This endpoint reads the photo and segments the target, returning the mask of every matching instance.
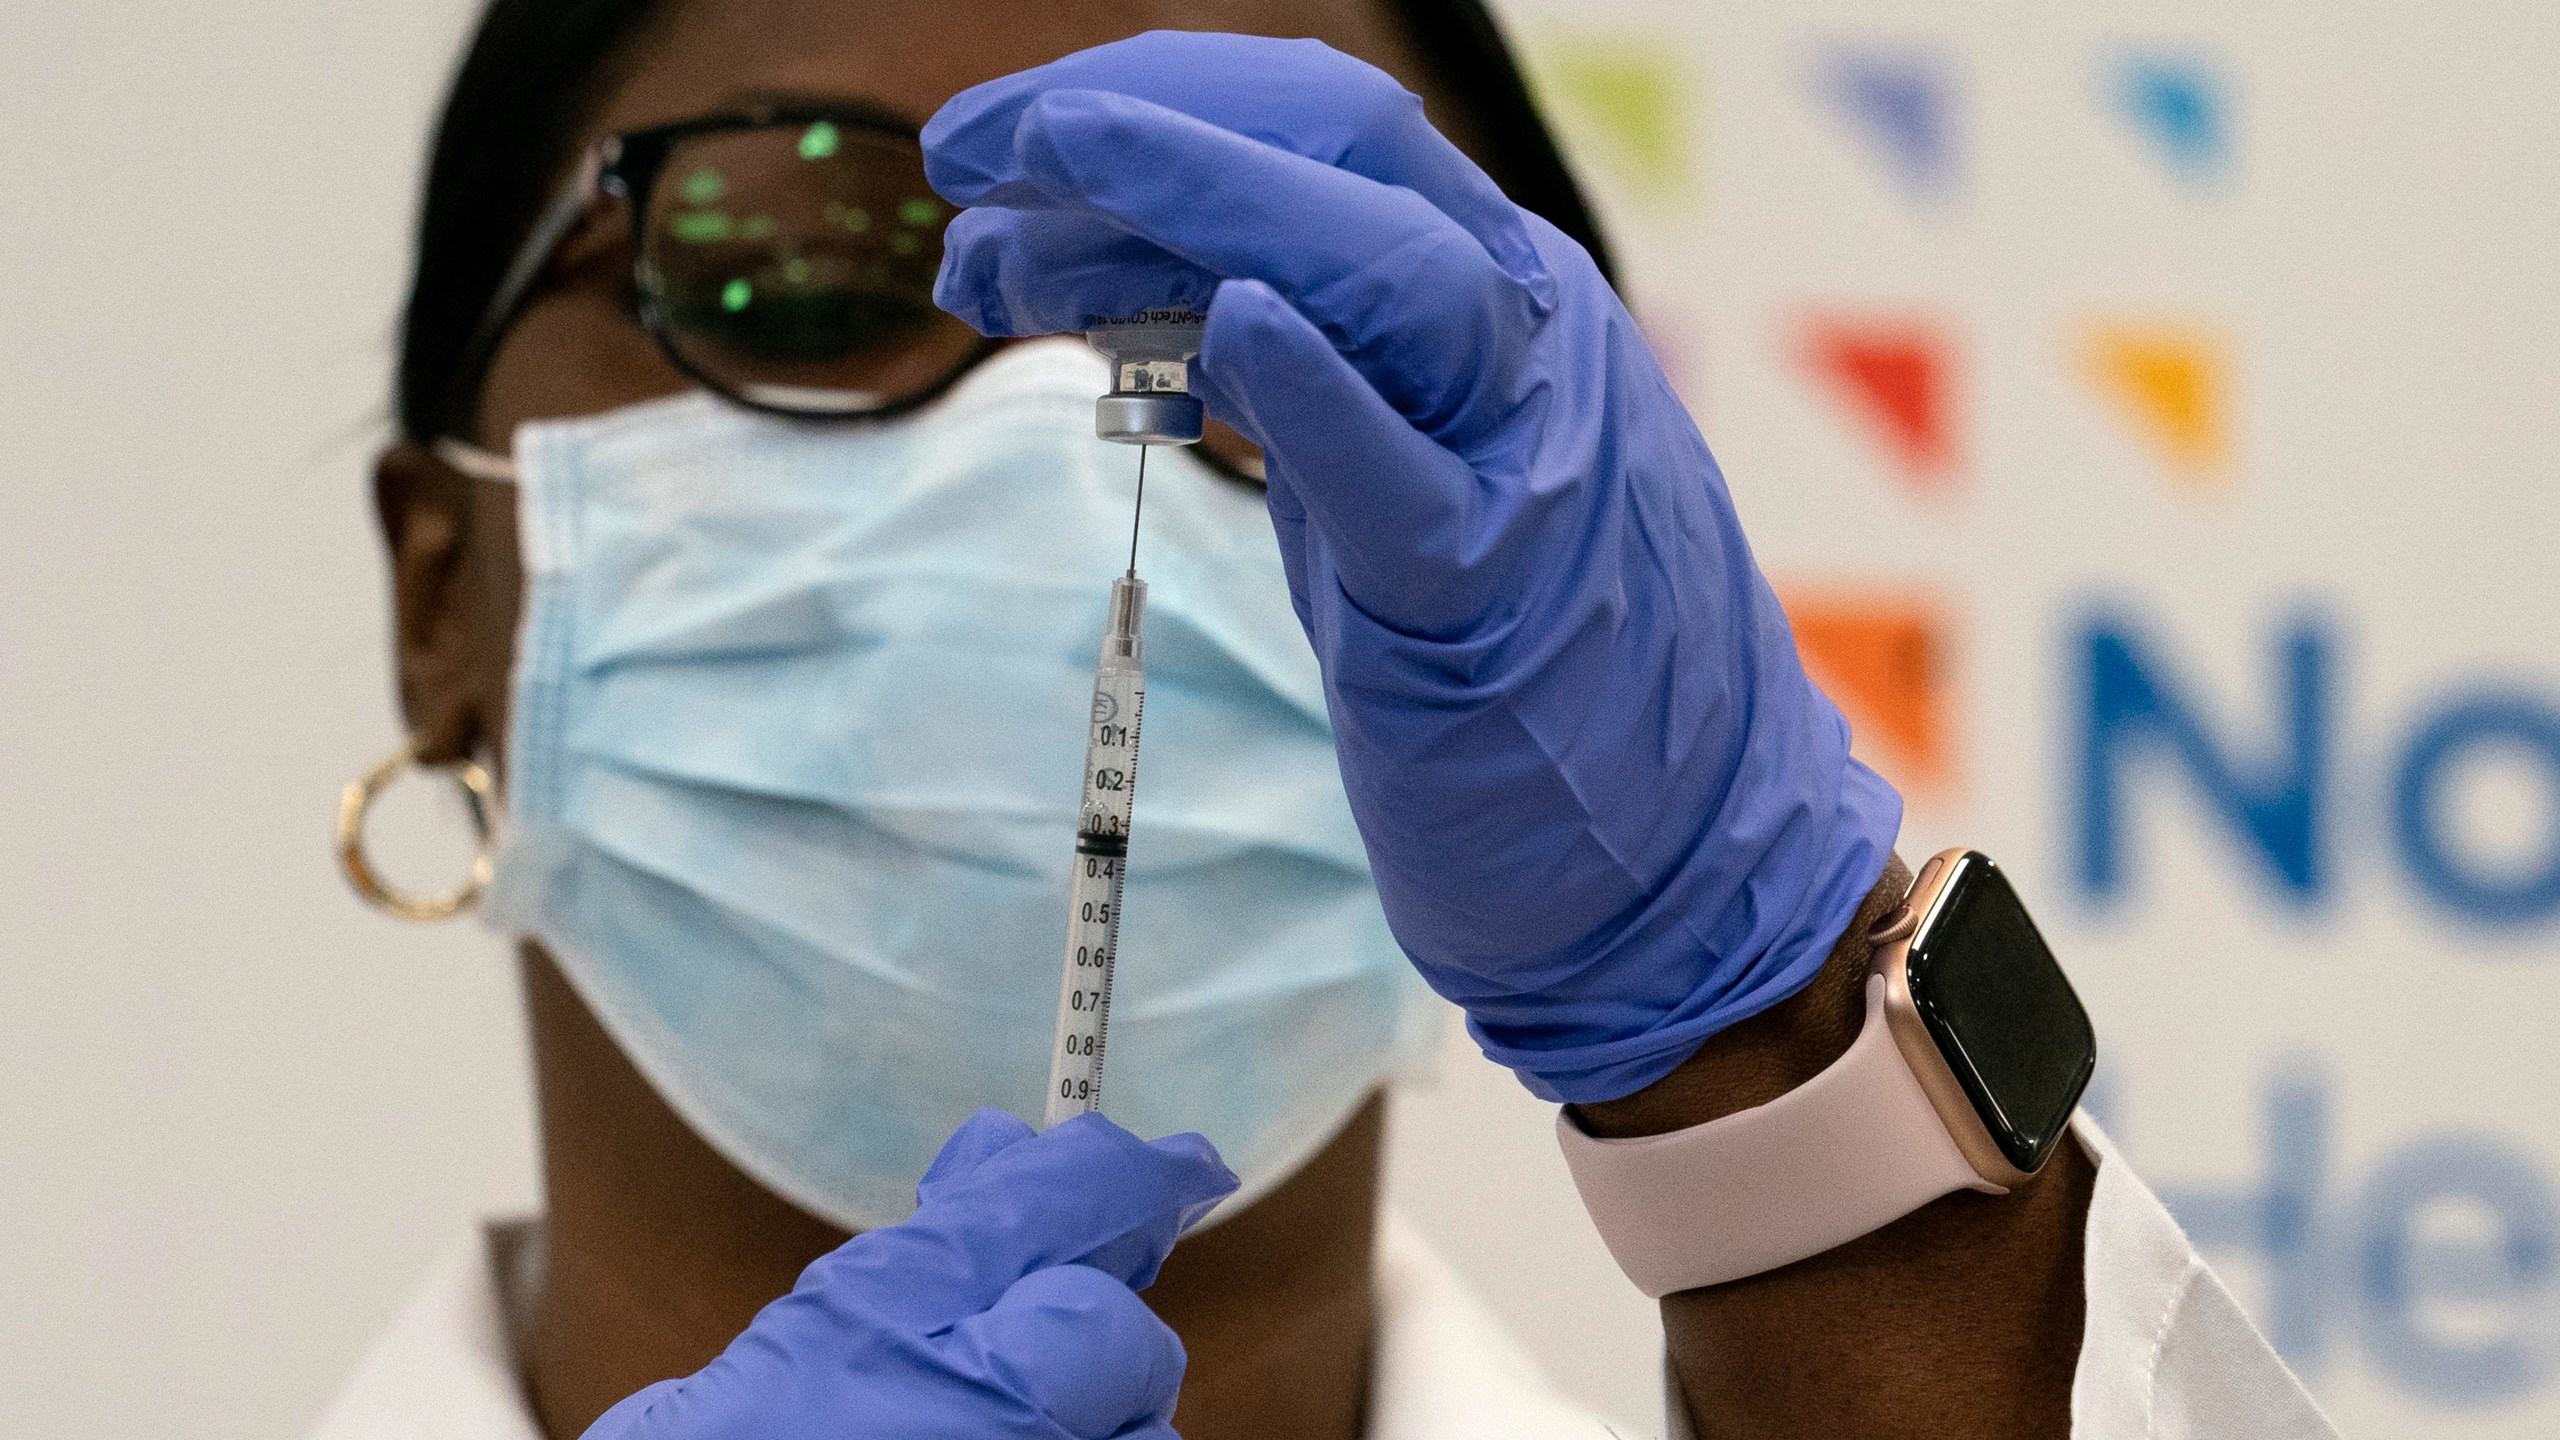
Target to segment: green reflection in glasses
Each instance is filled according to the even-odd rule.
[[[669,231],[679,241],[695,245],[720,243],[732,239],[736,228],[731,218],[724,213],[713,211],[698,211],[678,214],[669,221]]]
[[[836,126],[831,123],[820,121],[808,127],[799,139],[798,154],[805,160],[815,161],[831,157],[837,153],[841,137]]]
[[[721,293],[721,304],[724,311],[734,314],[745,310],[754,298],[754,288],[751,282],[744,278],[736,278],[728,282]]]
[[[691,173],[682,183],[681,194],[687,202],[696,206],[707,206],[720,200],[726,193],[725,177],[716,170],[705,168]]]
[[[926,228],[941,219],[942,207],[937,201],[921,198],[911,198],[901,202],[898,211],[901,223],[912,228]]]
[[[667,222],[667,231],[679,242],[696,245],[716,244],[736,240],[758,242],[773,239],[778,227],[774,217],[767,215],[748,216],[742,222],[720,211],[690,211],[671,216]]]

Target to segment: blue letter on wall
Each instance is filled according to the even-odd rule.
[[[2394,832],[2403,861],[2420,886],[2437,901],[2477,922],[2514,925],[2540,923],[2560,913],[2560,812],[2555,812],[2538,860],[2514,873],[2499,873],[2464,855],[2448,834],[2438,797],[2448,770],[2472,751],[2495,747],[2508,748],[2542,769],[2560,794],[2560,711],[2532,696],[2489,693],[2459,698],[2428,719],[2411,738],[2394,786]]]
[[[2182,772],[2209,808],[2262,864],[2281,892],[2306,902],[2320,897],[2326,880],[2320,844],[2327,776],[2329,636],[2317,621],[2300,621],[2274,645],[2275,687],[2282,712],[2252,759],[2237,759],[2206,725],[2188,694],[2120,616],[2100,615],[2082,631],[2084,717],[2081,774],[2080,876],[2091,898],[2113,898],[2125,880],[2125,790],[2144,762],[2169,761]]]

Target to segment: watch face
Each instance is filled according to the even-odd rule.
[[[1907,970],[1913,1005],[2001,1151],[2020,1171],[2036,1171],[2062,1134],[2094,1067],[2095,1037],[2085,1009],[2005,877],[1985,856],[1964,855],[1931,915],[1909,944]]]

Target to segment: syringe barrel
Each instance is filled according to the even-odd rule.
[[[1101,654],[1093,689],[1073,855],[1067,931],[1043,1127],[1101,1107],[1111,997],[1143,721],[1145,683],[1140,632],[1146,585],[1132,575],[1115,579]]]

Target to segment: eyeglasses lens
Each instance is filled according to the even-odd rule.
[[[708,134],[687,139],[671,150],[648,201],[640,270],[666,342],[693,372],[745,400],[809,415],[861,413],[915,398],[944,384],[975,355],[980,341],[967,326],[933,306],[932,290],[952,209],[931,192],[913,142],[824,121]]]

